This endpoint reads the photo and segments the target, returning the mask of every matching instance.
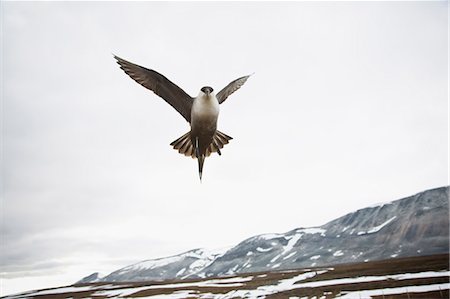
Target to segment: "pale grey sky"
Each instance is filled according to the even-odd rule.
[[[197,247],[215,248],[234,245],[245,238],[262,233],[287,231],[298,227],[317,226],[357,209],[379,202],[397,199],[427,189],[447,185],[448,115],[448,1],[436,2],[260,2],[130,2],[2,2],[2,160],[1,249],[0,258],[2,294],[43,287],[69,284],[95,271],[108,272],[137,261],[175,254]],[[222,151],[222,156],[212,156],[205,161],[203,183],[199,182],[196,161],[179,155],[168,144],[190,129],[184,119],[165,102],[133,81],[121,71],[111,53],[162,73],[194,97],[205,84],[218,90],[240,76],[256,73],[222,105],[218,129],[235,138]]]

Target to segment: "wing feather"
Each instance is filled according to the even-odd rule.
[[[176,110],[190,123],[191,118],[191,110],[193,102],[193,98],[190,96],[179,87],[161,74],[153,70],[132,63],[114,55],[114,57],[122,70],[134,80],[138,83],[154,92],[154,93],[162,98]]]
[[[236,79],[230,83],[217,94],[217,98],[219,102],[219,104],[223,103],[228,97],[229,96],[241,87],[247,80],[250,76],[250,75]]]

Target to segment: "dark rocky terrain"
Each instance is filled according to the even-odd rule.
[[[95,299],[118,298],[184,299],[189,298],[218,299],[245,298],[292,298],[313,299],[345,298],[356,299],[363,298],[394,299],[436,298],[443,299],[448,298],[450,285],[449,278],[448,254],[422,257],[402,258],[392,258],[388,260],[362,263],[343,264],[333,267],[319,267],[290,270],[281,270],[253,273],[248,273],[220,278],[190,279],[183,280],[134,282],[100,282],[33,291],[1,298],[8,299],[31,298],[42,299],[77,298],[91,298]]]

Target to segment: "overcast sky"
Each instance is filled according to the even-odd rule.
[[[268,232],[285,232],[298,227],[318,226],[347,213],[380,202],[394,200],[431,188],[447,185],[448,4],[444,2],[334,2],[195,3],[115,2],[2,2],[2,138],[1,269],[1,295],[36,288],[70,284],[95,271],[107,273],[140,260],[176,254],[198,247],[215,248],[235,245],[247,237]],[[234,138],[222,151],[222,155],[206,158],[202,184],[198,177],[196,161],[178,154],[168,144],[188,131],[189,125],[172,107],[125,75],[114,61],[112,53],[162,73],[194,97],[202,86],[209,85],[218,90],[241,75],[255,74],[221,106],[218,129]]]

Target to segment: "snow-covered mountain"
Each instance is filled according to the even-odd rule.
[[[311,228],[300,228],[281,234],[265,234],[252,237],[226,251],[218,252],[211,252],[200,249],[193,250],[176,256],[145,261],[120,269],[105,277],[100,281],[136,281],[215,277],[254,272],[333,265],[347,263],[372,261],[400,257],[422,256],[449,252],[449,223],[448,186],[419,193],[409,197],[387,203],[365,208],[346,215],[319,227]]]
[[[215,260],[226,252],[226,249],[222,249],[213,251],[208,251],[204,249],[195,249],[179,255],[150,260],[146,260],[123,268],[113,272],[100,280],[113,282],[118,281],[133,281],[156,280],[161,280],[173,278],[182,279],[189,277],[204,277],[203,270],[212,264]]]

